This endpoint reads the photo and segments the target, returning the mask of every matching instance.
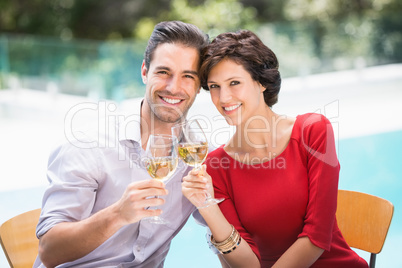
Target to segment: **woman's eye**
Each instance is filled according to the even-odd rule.
[[[238,81],[231,81],[230,85],[237,85],[241,83]]]
[[[211,89],[215,89],[220,87],[219,86],[215,84],[213,84],[209,85],[210,90]]]

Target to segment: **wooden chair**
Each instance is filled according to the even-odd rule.
[[[338,206],[336,214],[338,225],[346,241],[350,247],[356,248],[371,253],[370,258],[370,268],[375,268],[376,254],[380,253],[383,247],[393,215],[394,207],[392,203],[379,197],[359,192],[344,190],[338,190]]]
[[[38,249],[39,241],[36,236],[35,231],[40,215],[41,209],[35,209],[16,216],[3,223],[0,227],[0,239],[1,245],[9,263],[11,268],[17,268],[32,267],[38,253]]]

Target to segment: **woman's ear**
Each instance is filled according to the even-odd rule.
[[[266,86],[265,88],[261,83],[259,83],[261,92],[262,93],[266,90]]]

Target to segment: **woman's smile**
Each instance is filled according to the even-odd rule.
[[[236,104],[234,105],[226,106],[222,106],[222,107],[226,113],[229,113],[234,111],[238,109],[242,104]]]

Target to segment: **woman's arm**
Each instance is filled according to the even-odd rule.
[[[335,220],[339,166],[336,154],[334,137],[332,128],[330,123],[324,116],[316,114],[311,114],[304,119],[302,133],[302,146],[300,149],[307,161],[308,177],[308,184],[309,198],[303,230],[299,237],[282,255],[278,260],[273,267],[310,267],[324,252],[324,248],[328,250],[330,246],[332,229]],[[313,244],[309,237],[319,244],[319,247]]]
[[[325,250],[316,246],[312,243],[308,237],[300,237],[292,244],[278,260],[272,268],[279,268],[283,267],[290,268],[297,268],[310,267],[322,254]]]
[[[214,196],[212,182],[211,178],[206,171],[206,166],[203,164],[201,171],[194,170],[190,172],[188,176],[184,177],[182,188],[183,194],[197,207],[201,207],[203,202],[205,199],[205,190],[208,190],[212,197]],[[198,210],[208,225],[216,242],[221,242],[227,239],[231,235],[233,227],[225,218],[218,205],[212,205]],[[236,248],[236,249],[229,253],[219,255],[219,258],[222,264],[222,267],[260,267],[259,260],[248,244],[243,238],[240,243]]]

